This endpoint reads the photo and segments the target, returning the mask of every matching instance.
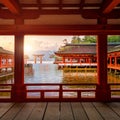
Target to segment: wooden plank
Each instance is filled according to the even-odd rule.
[[[89,120],[103,120],[103,118],[101,116],[92,104],[93,103],[86,102],[88,103],[85,102],[83,103],[82,104],[85,110]]]
[[[11,108],[14,104],[15,103],[0,103],[0,118]]]
[[[0,120],[13,120],[19,111],[21,110],[25,103],[17,103],[12,107],[10,107],[12,108],[7,111],[9,112],[6,112],[6,113]]]
[[[59,103],[48,103],[48,105],[45,113],[44,120],[59,120],[60,111],[59,110]]]
[[[116,115],[117,113],[120,117],[120,103],[118,102],[114,102],[106,104],[115,112],[116,112]]]
[[[94,103],[94,104],[96,108],[102,116],[104,119],[109,120],[120,120],[120,117],[111,109],[104,103]]]
[[[70,103],[66,102],[58,103],[60,102],[54,103],[47,103],[49,104],[42,102],[44,103],[15,103],[17,104],[11,103],[0,103],[0,120],[38,120],[76,120],[104,120],[102,119],[111,120],[119,120],[120,118],[120,103],[116,102],[110,103],[104,104],[106,103],[97,103],[83,102],[85,103],[74,102]]]
[[[71,105],[72,105],[72,109],[74,116],[75,120],[88,120],[88,118],[82,106],[79,102],[72,102]]]
[[[16,116],[14,120],[27,120],[29,117],[35,105],[35,103],[26,103],[23,108],[23,110],[22,108]]]
[[[32,112],[29,117],[29,120],[43,120],[44,113],[46,108],[46,103],[42,102],[44,103],[36,103]]]
[[[60,120],[74,120],[74,117],[72,112],[71,105],[69,102],[62,102],[61,105],[60,111],[61,109],[60,116]]]

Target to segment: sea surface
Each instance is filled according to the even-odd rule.
[[[43,62],[42,64],[38,63],[36,64],[32,64],[32,69],[30,68],[25,68],[27,69],[31,69],[30,71],[25,73],[25,78],[24,76],[25,83],[61,83],[63,78],[63,75],[62,70],[58,70],[58,69],[57,65],[52,63],[53,62]]]
[[[60,70],[59,71],[58,66],[57,64],[53,64],[53,62],[43,62],[42,64],[38,63],[36,64],[32,63],[32,68],[29,72],[25,73],[25,78],[24,76],[25,83],[95,83],[99,82],[97,80],[97,72],[76,72],[78,71],[72,72],[64,72],[64,70]],[[111,83],[120,83],[120,75],[116,75],[108,73],[108,82]]]
[[[72,71],[66,72],[63,70],[58,69],[58,68],[57,64],[53,64],[53,62],[43,62],[42,64],[38,63],[37,64],[31,63],[30,63],[29,67],[25,67],[24,72],[24,83],[37,83],[35,84],[44,83],[66,83],[64,84],[70,83],[79,83],[77,84],[84,83],[98,83],[97,77],[97,73],[96,71],[92,72],[84,72]],[[108,73],[108,83],[120,83],[120,75],[116,75]],[[66,86],[64,85],[64,89],[74,89],[89,88],[93,89],[95,88],[94,84],[93,86],[87,85],[78,85]],[[45,85],[41,86],[37,85],[39,86],[30,86],[26,88],[29,89],[43,89],[41,90],[50,89],[57,89],[60,87],[56,86],[47,86]],[[6,84],[10,83],[14,84],[14,76],[10,77],[7,77],[7,76],[2,80],[1,79],[0,84]],[[73,97],[77,96],[77,93],[75,92],[65,92],[64,91],[63,96],[68,97],[72,96]],[[53,92],[46,92],[45,95],[47,97],[52,97],[50,96],[58,97],[59,95],[59,93]],[[27,93],[28,97],[40,97],[40,93],[38,92],[34,92],[36,93]],[[95,96],[95,93],[83,93],[85,92],[81,93],[81,96]],[[10,97],[10,95],[9,93],[3,94],[5,93],[0,92],[0,97]],[[115,88],[120,88],[120,86],[111,86]],[[1,87],[2,89],[6,89],[6,87]],[[7,87],[7,89],[12,89],[8,87]],[[116,96],[116,93],[112,93],[113,95],[115,94]]]
[[[46,61],[41,64],[40,63],[34,64],[33,62],[29,64],[33,65],[31,66],[33,67],[28,67],[26,68],[25,66],[24,73],[25,71],[24,76],[24,83],[97,83],[97,72],[76,72],[78,71],[74,72],[64,72],[63,70],[59,70],[57,64],[53,64],[53,62],[46,62]],[[108,73],[108,82],[111,83],[120,83],[120,75],[116,75]],[[5,79],[0,81],[0,83],[5,84],[10,83],[14,83],[14,76],[10,77],[6,77]]]

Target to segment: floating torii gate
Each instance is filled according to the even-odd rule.
[[[34,56],[34,62],[36,65],[37,59],[38,58],[40,58],[40,62],[42,65],[42,59],[44,55],[45,54],[36,54],[32,55]]]

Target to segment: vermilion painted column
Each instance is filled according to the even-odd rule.
[[[115,54],[115,68],[117,65],[117,56]]]
[[[14,68],[15,66],[14,73],[14,85],[12,89],[12,100],[16,102],[20,102],[25,100],[26,96],[25,92],[24,77],[24,35],[20,34],[19,35],[15,35],[15,52],[14,57],[15,55],[14,60],[15,58],[15,63]]]
[[[110,67],[112,64],[112,58],[110,54]]]
[[[1,69],[2,58],[0,55],[0,67]]]
[[[62,60],[63,58],[63,63],[65,63],[65,59],[67,58],[63,57]]]
[[[42,64],[42,56],[39,56],[40,60],[40,64]]]
[[[111,97],[110,93],[110,89],[108,84],[107,81],[107,35],[101,34],[102,35],[98,35],[97,40],[97,63],[98,83],[96,90],[97,90],[96,93],[96,97],[98,101],[110,101],[110,97]]]
[[[73,62],[73,57],[70,57],[70,63],[72,66]]]
[[[6,59],[6,63],[7,69],[9,65],[8,60],[9,60],[9,56],[7,54]]]
[[[36,59],[37,59],[35,55],[34,57],[34,62],[36,65]]]

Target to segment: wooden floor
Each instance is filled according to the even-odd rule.
[[[88,102],[70,102],[72,103],[66,102],[61,102],[63,103],[55,102],[50,102],[46,103],[44,102],[41,102],[37,103],[0,103],[0,120],[120,120],[120,103],[115,102],[111,103],[106,103]]]

